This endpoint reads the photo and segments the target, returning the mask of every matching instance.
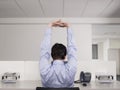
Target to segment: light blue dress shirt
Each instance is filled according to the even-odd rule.
[[[44,87],[57,87],[55,88],[64,87],[73,87],[75,75],[77,67],[76,51],[77,51],[73,37],[72,32],[70,28],[67,29],[67,56],[68,62],[64,62],[63,60],[55,60],[51,63],[49,63],[50,61],[49,62],[51,55],[51,28],[50,28],[46,31],[44,39],[41,44],[40,53],[40,72],[42,83]]]

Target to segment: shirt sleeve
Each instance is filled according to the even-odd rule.
[[[75,69],[76,71],[77,63],[77,56],[76,58],[77,55],[76,54],[77,50],[74,39],[73,34],[71,28],[68,28],[67,33],[67,42],[68,56],[68,62],[69,68]]]
[[[51,57],[50,53],[51,49],[50,50],[51,46],[51,28],[50,28],[46,30],[43,41],[42,41],[40,49],[40,71],[41,73],[46,71],[47,69],[48,67],[49,69],[50,63],[49,65],[50,55]]]

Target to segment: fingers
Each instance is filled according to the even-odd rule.
[[[52,27],[68,27],[68,23],[64,22],[63,22],[60,20],[53,22],[49,25]]]
[[[57,22],[56,20],[56,23],[61,23],[61,19],[60,18]]]
[[[68,27],[68,23],[62,23],[62,27]]]

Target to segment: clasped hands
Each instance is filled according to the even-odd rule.
[[[68,24],[69,23],[63,22],[60,20],[50,23],[50,27],[69,27]]]

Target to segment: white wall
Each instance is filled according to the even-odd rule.
[[[103,52],[103,53],[104,57],[103,55],[104,59],[103,60],[111,61],[115,61],[116,63],[116,74],[119,75],[120,73],[120,52],[119,54],[120,47],[120,26],[119,24],[115,25],[111,24],[113,25],[95,25],[93,26],[94,34],[95,34],[97,39],[94,39],[94,43],[95,41],[100,42],[104,43],[103,44],[103,49],[104,47]],[[96,33],[95,31],[96,29]]]
[[[110,48],[108,51],[108,57],[109,61],[115,61],[116,63],[116,74],[119,75],[120,75],[120,49],[114,48]]]
[[[117,39],[110,39],[110,43],[109,56],[109,60],[116,61],[116,74],[119,75],[120,75],[120,39],[119,38]],[[119,28],[120,30],[120,27]]]
[[[110,48],[120,49],[120,39],[110,39]]]
[[[16,72],[20,73],[20,77],[21,75],[20,80],[40,80],[39,66],[39,62],[37,61],[0,61],[0,77],[4,74],[2,73],[9,72]]]
[[[38,63],[39,59],[39,54],[40,44],[43,38],[45,31],[47,27],[47,24],[41,24],[37,25],[31,24],[32,25],[20,24],[14,24],[10,25],[6,24],[7,25],[0,25],[0,61],[2,65],[1,68],[5,68],[4,70],[0,69],[1,75],[3,72],[12,71],[16,71],[21,73],[21,80],[36,80],[40,78],[39,75]],[[71,27],[73,30],[74,35],[76,42],[78,50],[77,54],[78,58],[78,61],[86,60],[91,61],[91,25],[87,24],[80,24],[76,25],[74,23]],[[64,43],[66,46],[66,31],[64,30],[60,30],[57,32],[54,27],[54,30],[52,30],[53,34],[52,41],[53,42],[59,41]],[[11,67],[12,65],[15,66],[16,69],[15,70]],[[17,65],[19,61],[20,63],[24,63],[21,65]],[[2,64],[3,62],[4,60],[6,64]],[[17,63],[13,65],[12,62]],[[8,70],[8,68],[12,68],[11,70]],[[18,62],[16,62],[17,60]]]
[[[23,60],[21,61],[28,60],[39,60],[39,50],[41,41],[43,37],[44,32],[47,26],[45,25],[37,25],[31,24],[33,25],[27,25],[15,24],[13,25],[0,25],[0,60],[8,60],[6,61],[11,60],[19,61]]]
[[[91,62],[87,61],[82,61],[78,62],[78,66],[77,73],[75,79],[77,80],[79,77],[79,75],[81,71],[90,72],[92,73],[92,80],[95,80],[95,74],[101,73],[104,74],[109,74],[114,76],[114,80],[116,80],[116,62],[114,61],[106,61],[92,60]]]
[[[24,80],[24,74],[25,76],[24,67],[24,62],[22,61],[0,61],[0,77],[1,78],[1,75],[2,77],[3,73],[8,72],[19,72],[21,77],[21,80]],[[0,79],[0,80],[1,80],[1,79]]]
[[[39,61],[0,61],[0,77],[4,74],[2,73],[9,72],[19,72],[21,76],[21,79],[19,80],[40,80]],[[108,61],[110,62],[106,61],[79,61],[78,64],[77,72],[75,78],[76,81],[77,79],[78,81],[79,77],[81,71],[90,72],[92,73],[92,80],[95,80],[95,74],[97,73],[110,74],[114,76],[114,80],[116,80],[116,63],[113,61]]]
[[[89,24],[73,24],[72,29],[73,27],[75,39],[77,44],[78,52],[78,60],[81,61],[81,60],[86,61],[86,60],[91,61],[92,57],[92,26]]]
[[[13,60],[17,61],[22,60],[22,61],[27,60],[39,60],[39,56],[40,44],[43,38],[43,36],[45,32],[46,28],[48,28],[48,26],[46,24],[42,25],[37,25],[31,24],[33,25],[0,25],[0,60]],[[91,25],[82,25],[78,24],[80,25],[73,25],[72,27],[74,35],[76,39],[75,39],[77,43],[78,49],[78,54],[79,60],[87,60],[91,59]],[[52,41],[54,42],[58,40],[66,44],[66,34],[65,30],[61,31],[63,30],[57,32],[52,30],[53,32],[54,37],[52,37]]]
[[[0,69],[0,75],[2,75],[2,73],[9,71],[16,72],[16,71],[21,73],[21,80],[36,80],[40,79],[39,72],[39,62],[38,64],[39,58],[39,51],[40,43],[43,38],[44,33],[48,23],[49,19],[29,19],[31,20],[23,19],[0,19]],[[92,25],[87,23],[92,21],[92,19],[79,21],[79,19],[67,19],[67,21],[73,22],[71,25],[75,38],[78,49],[77,55],[78,57],[78,71],[76,75],[76,81],[79,77],[79,74],[81,70],[89,71],[92,72],[93,76],[92,80],[93,79],[94,81],[94,74],[97,72],[110,72],[115,75],[114,64],[115,66],[114,62],[111,64],[109,64],[109,62],[104,63],[104,62],[100,63],[98,62],[94,62],[91,60],[92,56],[92,32]],[[65,34],[61,36],[63,37],[62,38],[57,36],[60,36],[60,34],[53,32],[54,35],[58,37],[55,38],[63,42],[63,39],[66,35],[65,36],[66,32],[64,31],[60,32]],[[99,69],[98,69],[94,67],[98,67],[99,65]],[[56,41],[54,38],[53,42]],[[96,22],[94,19],[93,22]]]
[[[99,43],[98,44],[98,56],[99,60],[103,60],[103,43],[101,42]]]
[[[93,43],[96,42],[99,44],[99,43],[103,43],[103,60],[108,60],[108,49],[111,48],[117,48],[115,49],[120,48],[120,25],[118,24],[116,24],[104,25],[105,24],[101,25],[97,24],[99,25],[93,25],[93,29],[92,27],[93,31],[93,34],[92,32],[93,36]],[[101,56],[100,58],[102,58]],[[102,55],[102,52],[101,53]]]

